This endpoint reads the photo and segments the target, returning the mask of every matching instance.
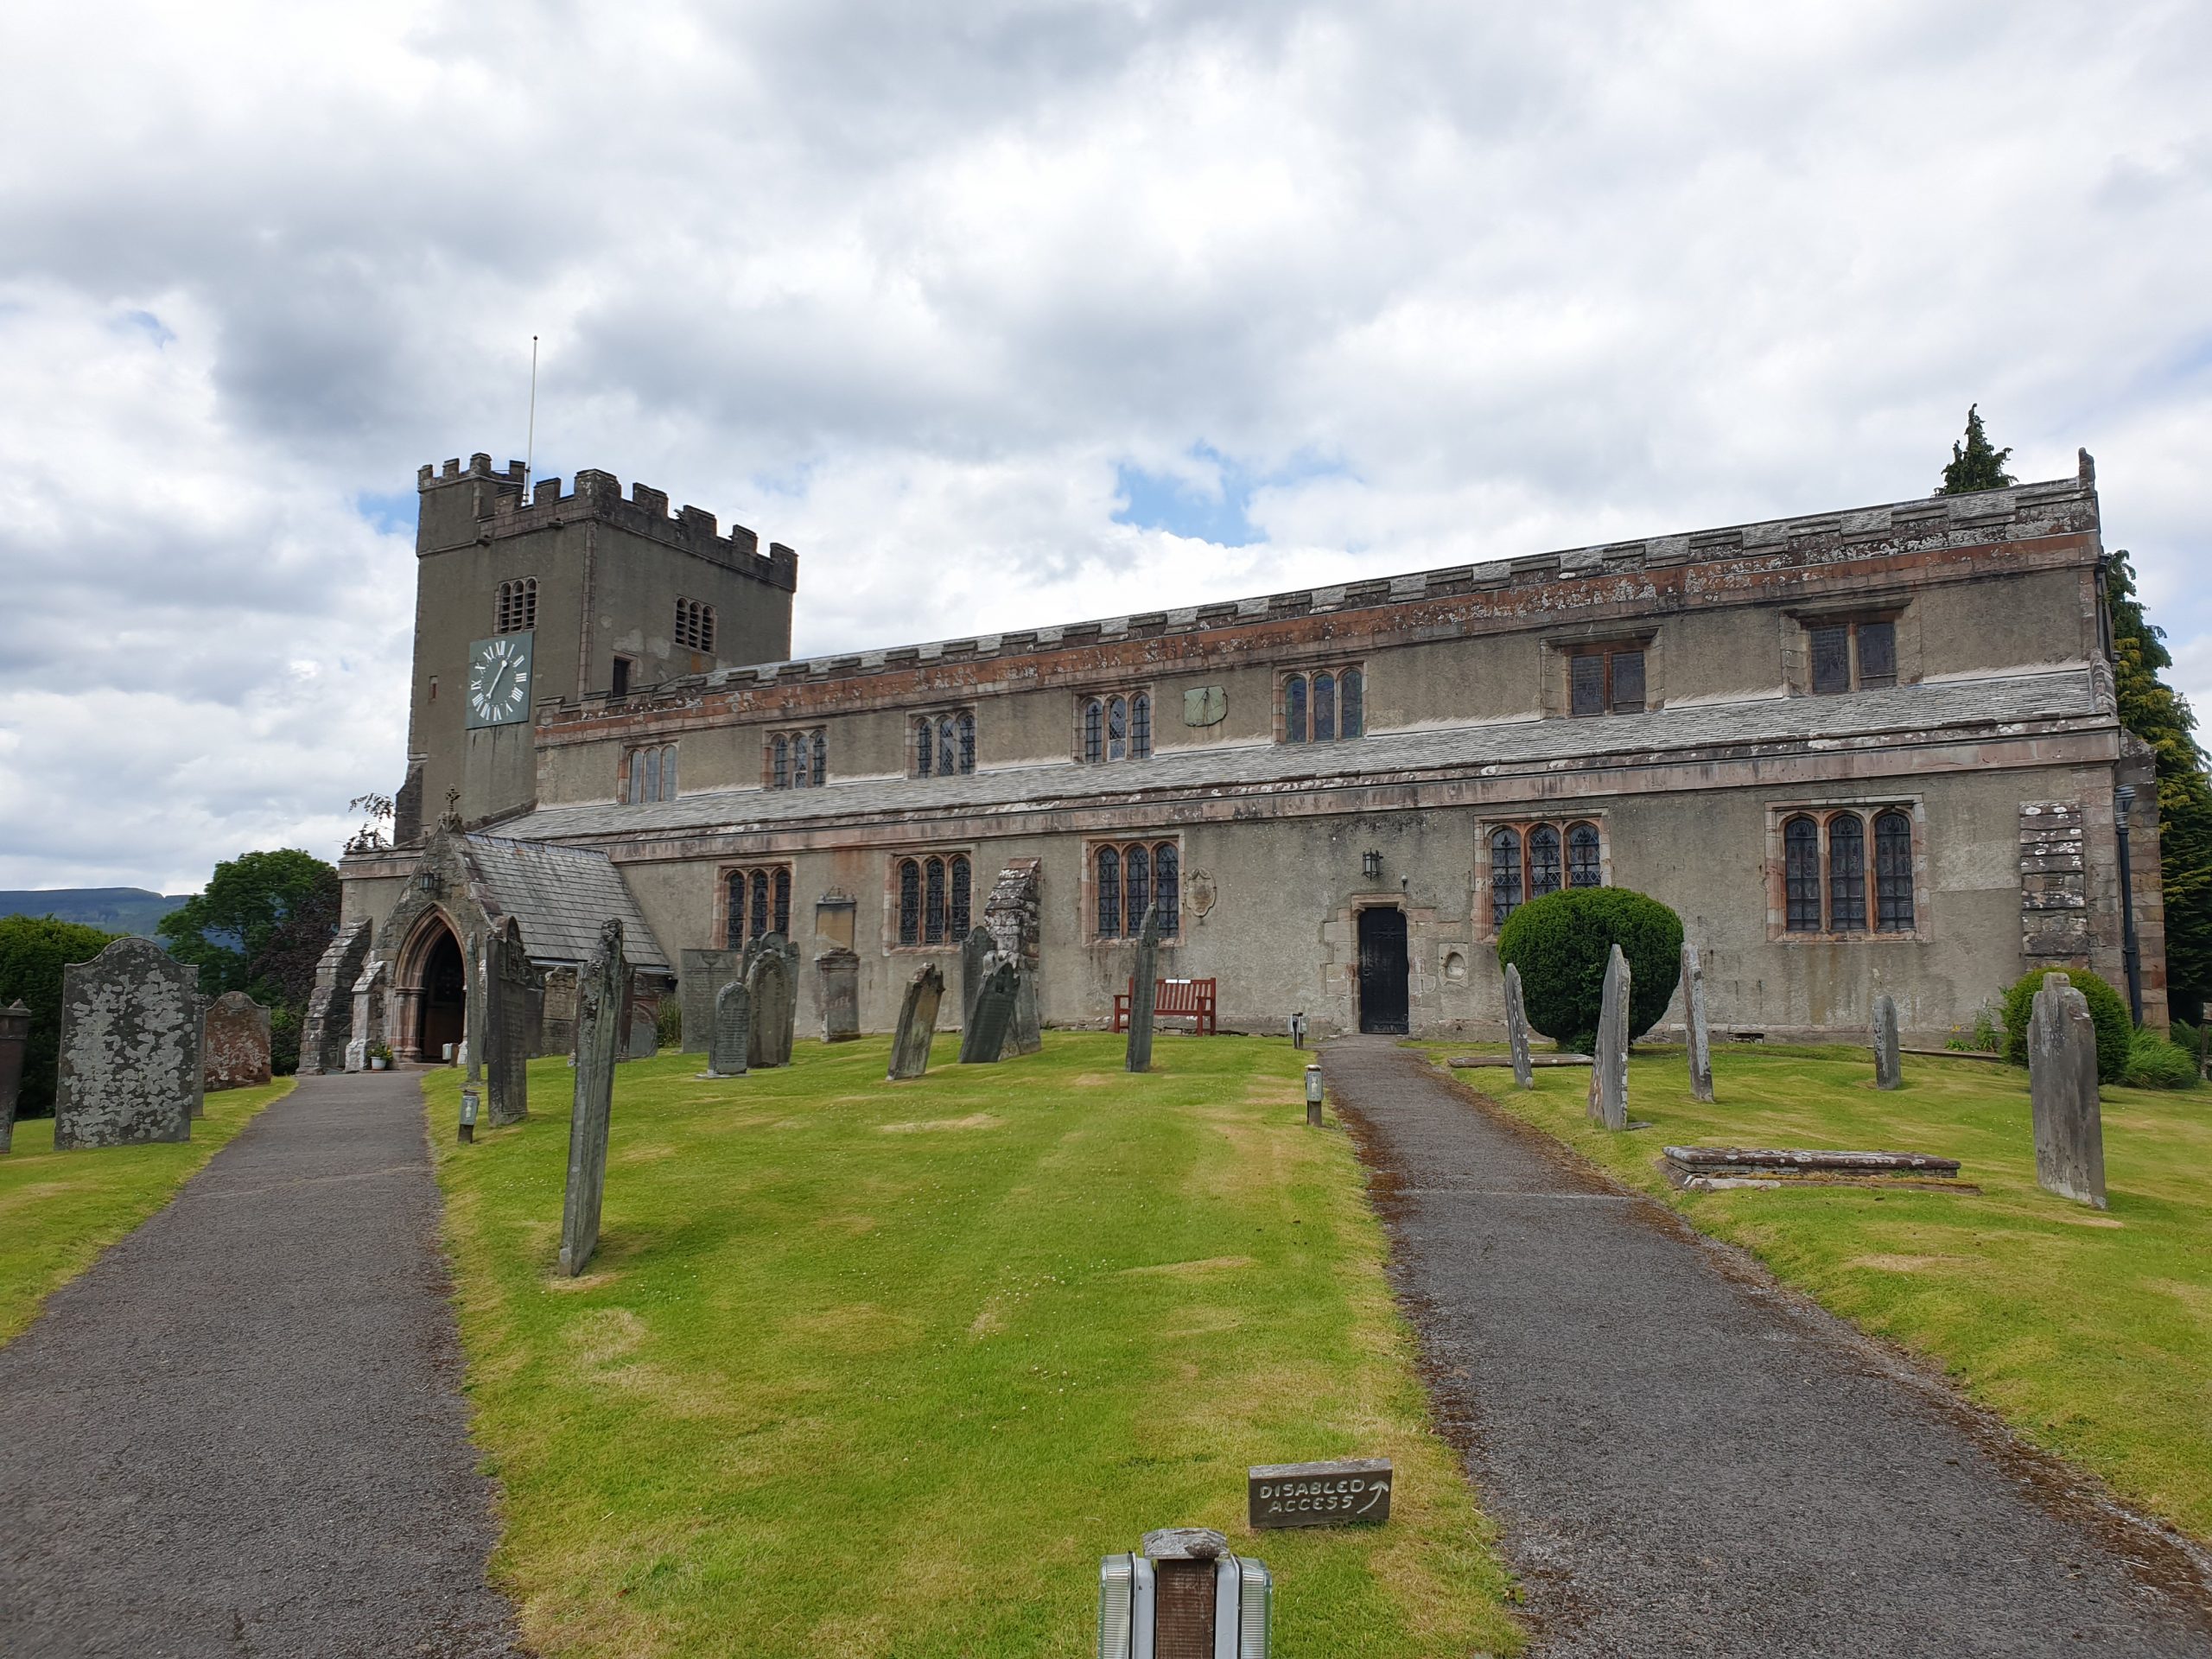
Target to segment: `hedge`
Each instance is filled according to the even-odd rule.
[[[1499,931],[1497,948],[1501,963],[1517,966],[1530,1025],[1568,1052],[1588,1052],[1594,1043],[1602,1001],[1604,976],[1613,944],[1620,944],[1632,976],[1628,1033],[1631,1041],[1656,1025],[1671,1002],[1679,980],[1683,929],[1680,918],[1666,906],[1643,893],[1618,887],[1564,888],[1516,908]]]

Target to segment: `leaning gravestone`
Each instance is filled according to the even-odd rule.
[[[1685,941],[1681,954],[1681,988],[1691,1096],[1694,1101],[1711,1103],[1714,1100],[1708,1022],[1700,960],[1695,946]]]
[[[795,987],[790,957],[785,953],[779,936],[771,934],[754,956],[747,977],[750,1015],[748,1061],[750,1067],[761,1070],[790,1064],[795,1015]]]
[[[999,963],[984,981],[967,1026],[963,1033],[959,1058],[961,1064],[995,1064],[1001,1059],[1006,1046],[1018,993],[1018,972],[1012,963]]]
[[[825,952],[814,959],[821,989],[823,1041],[828,1045],[849,1040],[859,1037],[858,977],[861,959],[853,950],[838,948]]]
[[[710,1077],[744,1076],[748,1068],[752,1002],[745,984],[734,979],[722,985],[715,998],[707,1077]]]
[[[1611,1131],[1623,1131],[1628,1128],[1628,1022],[1631,975],[1625,957],[1617,943],[1611,948],[1603,984],[1600,1017],[1592,1058],[1593,1062],[1587,1104],[1587,1116]]]
[[[1517,1087],[1529,1090],[1535,1087],[1530,1052],[1530,1033],[1526,1014],[1521,976],[1516,964],[1508,963],[1504,970],[1504,993],[1509,1045]]]
[[[504,929],[491,932],[486,939],[482,979],[488,1003],[481,1022],[488,1124],[505,1128],[527,1117],[528,1077],[527,1060],[536,1039],[542,989],[526,950],[518,921],[510,917]]]
[[[2042,1186],[2057,1195],[2101,1209],[2107,1207],[2094,1027],[2084,996],[2062,973],[2049,973],[2033,999],[2027,1031],[2037,1180]]]
[[[1157,963],[1159,926],[1156,906],[1148,906],[1143,919],[1132,978],[1125,1070],[1137,1074],[1149,1071],[1153,1047],[1157,993]]]
[[[127,938],[112,941],[92,962],[65,965],[54,1141],[57,1150],[189,1139],[189,1121],[201,1101],[203,1088],[196,969],[177,962],[148,939]]]
[[[1894,998],[1885,993],[1875,999],[1872,1034],[1878,1089],[1887,1090],[1897,1090],[1901,1084],[1901,1057],[1898,1015]]]
[[[0,1154],[9,1152],[19,1098],[24,1053],[27,1046],[31,1013],[28,1007],[19,1000],[0,1013]]]
[[[241,991],[230,991],[215,999],[206,1012],[202,1029],[204,1089],[212,1091],[268,1084],[271,1079],[270,1012]]]
[[[961,943],[961,1007],[963,1029],[973,1021],[976,1002],[995,967],[997,955],[995,938],[988,929],[980,925],[972,928]]]
[[[916,972],[904,995],[887,1073],[888,1080],[920,1078],[925,1072],[944,990],[943,972],[933,963]]]
[[[558,1266],[562,1274],[573,1277],[582,1273],[598,1242],[604,1190],[614,1070],[622,1046],[621,1017],[629,969],[623,954],[623,929],[619,919],[603,923],[597,949],[579,976],[573,1107]]]

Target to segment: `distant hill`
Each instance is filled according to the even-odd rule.
[[[136,887],[0,891],[0,916],[16,914],[54,918],[114,932],[155,938],[158,920],[183,905],[189,895],[163,895]]]

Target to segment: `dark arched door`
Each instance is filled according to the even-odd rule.
[[[1365,1033],[1402,1035],[1409,1031],[1408,934],[1405,913],[1396,908],[1365,908],[1358,913],[1359,976],[1359,1028]]]
[[[429,948],[423,968],[420,1054],[425,1061],[437,1062],[445,1043],[461,1044],[466,1034],[466,971],[461,949],[451,932],[441,929],[441,935]]]

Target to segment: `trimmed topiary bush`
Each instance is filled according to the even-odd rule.
[[[2134,1030],[2126,1002],[2102,977],[2085,969],[2032,969],[2011,987],[2005,998],[2005,1054],[2013,1064],[2025,1066],[2028,1062],[2026,1034],[2033,996],[2041,988],[2045,972],[2063,972],[2085,997],[2095,1032],[2100,1082],[2119,1083],[2126,1072]]]
[[[1586,1052],[1594,1043],[1601,1007],[1605,972],[1613,944],[1620,944],[1632,975],[1628,1033],[1631,1040],[1653,1027],[1665,1013],[1680,978],[1683,926],[1678,915],[1649,895],[1618,887],[1564,888],[1517,907],[1499,931],[1497,947],[1500,961],[1518,967],[1529,1020],[1536,1031],[1556,1040],[1563,1051]]]
[[[2192,1050],[2158,1036],[2155,1032],[2138,1029],[2133,1034],[2124,1083],[2131,1086],[2157,1089],[2193,1089],[2198,1080],[2196,1056]]]

